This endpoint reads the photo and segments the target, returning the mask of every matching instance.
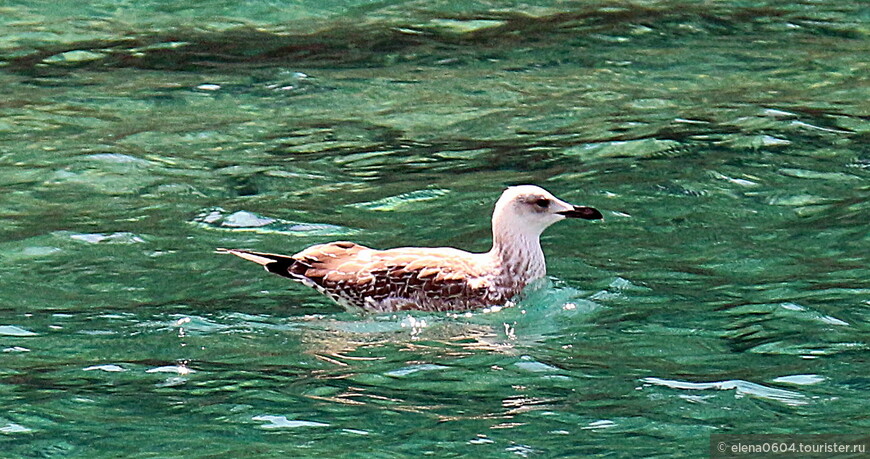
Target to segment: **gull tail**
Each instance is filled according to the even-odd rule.
[[[268,271],[289,278],[296,278],[293,274],[293,269],[295,264],[299,261],[289,256],[266,253],[237,249],[216,248],[216,253],[221,253],[232,254],[249,261],[262,265]]]

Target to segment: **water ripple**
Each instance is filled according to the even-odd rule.
[[[298,428],[301,427],[328,427],[330,424],[318,422],[301,420],[289,420],[286,416],[268,415],[260,415],[252,417],[252,420],[257,421],[266,421],[269,423],[261,425],[261,428],[266,429]]]
[[[704,383],[698,383],[675,380],[671,380],[651,377],[640,380],[647,384],[667,387],[672,389],[702,391],[704,390],[735,391],[735,397],[749,396],[783,403],[792,406],[797,406],[809,404],[810,402],[806,396],[800,393],[786,390],[767,387],[759,384],[741,380],[730,380],[718,382]]]
[[[245,231],[266,234],[283,234],[303,237],[312,236],[343,236],[356,234],[358,230],[340,226],[322,223],[314,223],[294,222],[263,216],[247,211],[240,211],[229,213],[221,208],[214,208],[203,211],[192,222],[204,228],[240,232]]]

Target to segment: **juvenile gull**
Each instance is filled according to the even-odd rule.
[[[542,232],[552,224],[565,218],[602,219],[601,213],[593,208],[568,204],[538,186],[523,185],[507,188],[496,203],[492,219],[493,245],[490,251],[483,253],[472,253],[453,248],[429,248],[411,247],[377,250],[351,242],[340,241],[312,246],[292,256],[287,256],[236,249],[217,249],[222,253],[229,253],[264,266],[267,271],[292,279],[317,290],[343,306],[381,312],[406,310],[455,311],[503,304],[520,293],[529,282],[546,275],[546,265],[539,238]]]

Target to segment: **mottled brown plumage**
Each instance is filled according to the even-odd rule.
[[[290,257],[286,256],[235,249],[217,249],[263,265],[269,271],[298,281],[316,289],[346,307],[382,312],[413,309],[426,310],[463,310],[503,304],[519,293],[530,281],[543,276],[546,271],[538,236],[549,225],[566,217],[593,219],[601,218],[601,213],[591,208],[573,206],[557,199],[541,188],[530,186],[510,187],[500,198],[493,216],[494,248],[487,253],[471,253],[452,248],[426,248],[410,247],[385,250],[376,250],[350,242],[342,241],[312,246]]]

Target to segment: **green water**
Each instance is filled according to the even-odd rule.
[[[705,457],[711,433],[867,433],[870,426],[868,335],[870,327],[870,59],[870,10],[859,1],[801,1],[473,2],[330,1],[270,2],[5,2],[0,8],[0,358],[0,457],[582,457]],[[441,314],[353,315],[308,290],[241,260],[211,253],[216,246],[290,253],[319,242],[348,238],[378,248],[419,245],[488,249],[488,213],[504,185],[538,183],[566,200],[602,209],[604,223],[566,221],[551,228],[542,239],[551,277],[511,309],[458,316]]]

